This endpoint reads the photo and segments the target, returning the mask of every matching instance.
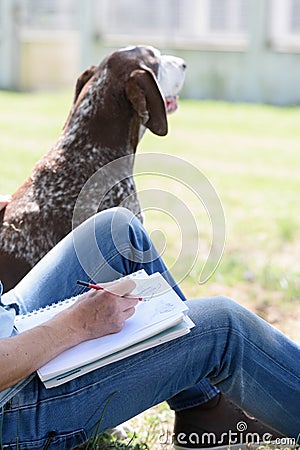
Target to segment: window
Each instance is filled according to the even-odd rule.
[[[76,3],[72,0],[23,0],[20,4],[20,12],[21,26],[26,29],[37,30],[70,30],[76,28]]]
[[[160,40],[167,44],[175,44],[193,46],[215,46],[223,48],[245,46],[248,36],[248,10],[249,0],[126,0],[102,0],[95,3],[97,9],[95,25],[99,34],[105,38],[123,41],[132,39],[132,37],[143,39],[151,38],[152,41]]]
[[[247,31],[247,0],[211,0],[210,3],[209,19],[210,23],[210,28],[212,32],[229,32],[242,33]]]
[[[291,33],[296,34],[300,34],[300,0],[292,0],[291,10],[290,25]]]
[[[300,0],[271,0],[271,21],[270,36],[271,44],[275,49],[283,51],[300,51]]]
[[[93,12],[91,22],[88,26],[94,35],[117,44],[122,44],[150,41],[154,44],[202,48],[237,50],[244,49],[248,41],[248,34],[249,0],[89,0]],[[23,0],[19,2],[21,26],[27,33],[49,31],[74,31],[79,30],[81,17],[84,6],[83,0]],[[297,29],[299,20],[299,0],[293,0],[295,9],[298,13],[293,14],[294,21],[293,28]]]

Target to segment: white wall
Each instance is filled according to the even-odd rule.
[[[187,77],[183,93],[186,97],[237,101],[264,102],[282,105],[287,104],[300,104],[300,0],[101,0],[7,0],[0,0],[0,58],[6,63],[0,65],[0,88],[39,89],[73,85],[77,74],[91,64],[95,64],[111,50],[128,44],[145,43],[154,45],[165,51],[174,53],[185,58],[188,65]],[[8,4],[15,4],[21,6],[19,16],[12,12],[9,26],[4,24],[2,12],[9,16]],[[35,1],[39,2],[35,14],[30,14],[29,6]],[[3,36],[10,38],[3,40]]]

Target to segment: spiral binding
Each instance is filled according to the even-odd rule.
[[[43,314],[57,308],[58,309],[64,307],[64,306],[75,302],[78,297],[71,297],[71,298],[48,305],[47,306],[36,309],[25,314],[16,316],[16,321],[22,320],[26,318],[38,316],[37,315]],[[138,277],[142,275],[144,275],[148,276],[145,271],[142,269],[132,274],[130,274],[119,279],[119,280],[124,279]]]
[[[72,297],[72,298],[57,302],[38,309],[33,310],[25,314],[20,315],[16,316],[15,321],[17,321],[36,316],[51,311],[55,309],[61,308],[76,301],[77,297]]]

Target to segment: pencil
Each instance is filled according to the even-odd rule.
[[[140,301],[142,301],[142,297],[138,297],[126,295],[124,296],[118,294],[114,294],[114,293],[109,291],[104,287],[100,285],[94,284],[79,280],[77,280],[77,284],[80,285],[84,286],[88,288],[98,290],[102,290],[108,292],[117,296],[124,297],[122,298],[136,299]]]

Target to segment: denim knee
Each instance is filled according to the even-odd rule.
[[[114,269],[118,271],[111,279],[144,269],[149,275],[156,272],[160,272],[169,284],[183,300],[187,299],[178,287],[175,281],[167,269],[156,248],[142,224],[128,209],[121,207],[117,207],[101,212],[89,220],[86,226],[90,231],[91,240],[100,249],[101,257],[105,266],[106,262],[113,265]],[[82,233],[82,253],[87,254],[87,239],[84,232]],[[99,266],[98,275],[103,268],[103,266]],[[87,255],[85,259],[91,259]]]
[[[157,251],[152,243],[148,234],[140,221],[132,212],[125,208],[121,207],[113,208],[107,211],[106,220],[106,225],[109,237],[110,237],[116,249],[117,249],[121,255],[125,249],[126,257],[128,257],[128,251],[130,248],[132,261],[139,263],[141,262],[146,263],[151,262],[158,257]],[[100,228],[103,227],[102,219],[100,223]],[[104,232],[100,230],[101,235]]]
[[[217,297],[205,298],[201,298],[193,300],[189,300],[188,303],[190,310],[190,316],[195,322],[201,324],[201,329],[209,330],[212,329],[226,328],[239,327],[239,323],[243,323],[246,316],[248,316],[248,311],[233,300],[224,296],[215,296]]]
[[[126,270],[133,271],[139,270],[142,264],[152,263],[157,260],[158,254],[155,247],[152,243],[148,234],[140,221],[136,218],[132,212],[125,208],[121,207],[115,207],[97,214],[93,217],[96,241],[104,256],[110,255],[117,256],[130,263],[131,267],[128,266]]]
[[[232,318],[233,318],[241,313],[241,305],[240,305],[232,299],[228,297],[224,296],[217,296],[212,299],[212,308],[217,317],[216,318],[217,321],[227,322],[232,320]]]
[[[100,238],[102,235],[111,236],[114,242],[118,242],[122,239],[128,239],[130,235],[130,230],[136,233],[146,233],[141,223],[135,216],[131,211],[123,207],[114,207],[98,213],[94,216],[96,233],[99,233]]]

